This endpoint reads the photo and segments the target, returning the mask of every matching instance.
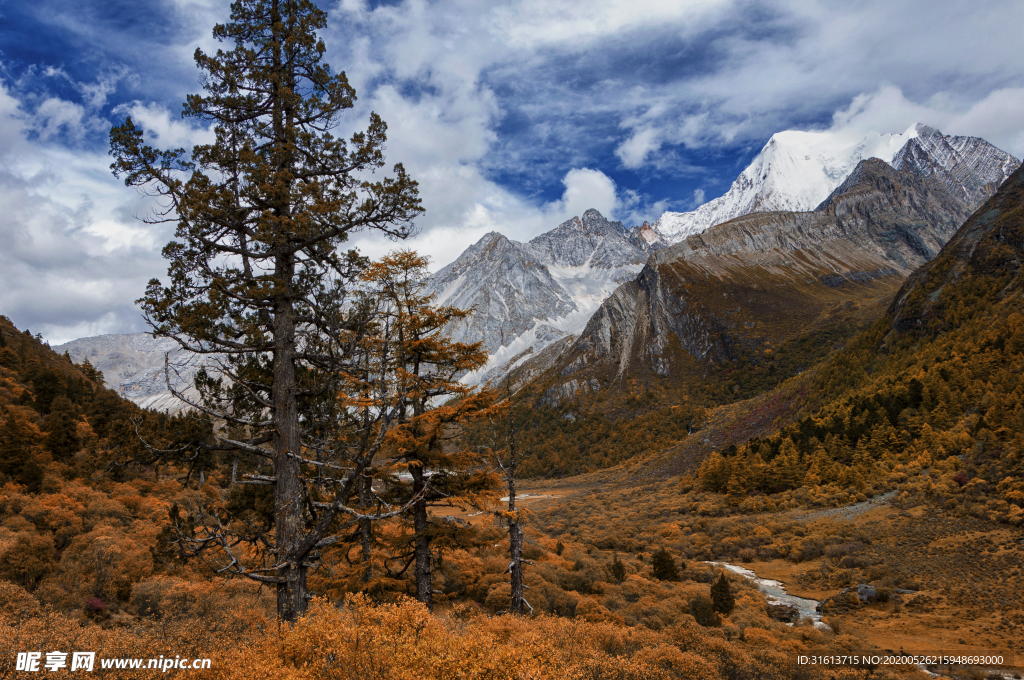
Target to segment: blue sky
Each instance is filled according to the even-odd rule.
[[[686,211],[721,194],[774,131],[836,128],[897,133],[919,121],[948,133],[981,136],[1019,157],[1024,153],[1024,67],[1019,52],[1024,6],[1017,0],[972,4],[943,0],[737,2],[730,0],[576,0],[411,0],[380,2],[321,0],[330,23],[323,35],[332,67],[346,71],[359,93],[357,105],[344,124],[355,131],[376,110],[389,124],[388,161],[402,161],[419,182],[427,211],[411,244],[442,266],[489,230],[523,241],[592,206],[630,225],[657,218],[664,210]],[[110,176],[106,149],[108,128],[130,113],[160,146],[180,146],[207,139],[207,132],[180,118],[181,101],[199,85],[191,55],[197,46],[215,50],[209,29],[228,15],[228,2],[217,0],[0,0],[0,313],[56,343],[84,335],[143,330],[134,302],[148,279],[166,270],[158,252],[170,234],[135,220],[149,208],[145,199]],[[379,256],[395,245],[369,236],[356,239],[363,251]]]

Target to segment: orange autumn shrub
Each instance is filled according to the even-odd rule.
[[[786,629],[764,630],[754,646],[686,621],[665,631],[549,616],[522,618],[510,616],[486,617],[472,607],[456,607],[441,616],[431,616],[423,605],[410,599],[376,606],[363,596],[350,596],[340,608],[322,600],[312,603],[309,614],[273,641],[250,638],[228,653],[214,671],[192,672],[192,677],[238,680],[256,677],[280,680],[498,680],[554,678],[571,680],[588,678],[712,680],[718,678],[777,680],[795,677],[797,653],[808,653],[808,645],[823,650],[822,642],[796,638]],[[850,680],[869,677],[867,668],[841,671],[804,667],[798,672],[806,679],[840,677]],[[870,677],[883,680],[902,676],[881,668]],[[914,669],[906,671],[911,677],[920,677]]]

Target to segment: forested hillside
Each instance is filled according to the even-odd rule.
[[[840,490],[899,484],[903,494],[920,494],[969,513],[1019,525],[1024,521],[1024,302],[1022,298],[1021,257],[1024,252],[1024,178],[1019,170],[960,230],[935,260],[917,271],[902,288],[885,317],[855,339],[816,374],[810,398],[824,405],[819,410],[767,438],[755,439],[712,456],[699,468],[698,485],[706,490],[727,494],[742,506],[758,507],[750,493],[771,494],[805,487],[826,495]]]
[[[0,318],[0,415],[5,425],[0,431],[0,473],[4,480],[21,484],[31,491],[41,490],[45,478],[94,470],[104,451],[134,449],[129,424],[133,418],[143,419],[142,411],[103,386],[103,376],[87,362],[75,366],[68,357],[57,355],[27,332],[19,332],[5,316]],[[149,420],[163,422],[165,418],[150,414]]]

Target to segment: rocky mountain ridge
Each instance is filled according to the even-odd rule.
[[[171,365],[170,380],[175,389],[189,396],[196,394],[192,384],[193,378],[201,363],[186,353],[172,338],[155,338],[148,333],[112,334],[78,339],[52,348],[59,353],[66,352],[77,365],[86,360],[103,374],[106,386],[142,407],[173,413],[180,411],[186,406],[168,390],[165,372],[165,356]]]
[[[513,365],[560,339],[579,332],[597,307],[623,282],[633,279],[642,268],[649,255],[668,245],[650,225],[627,229],[619,222],[609,221],[596,210],[590,210],[525,243],[515,242],[496,232],[489,233],[454,261],[434,274],[429,282],[438,303],[474,310],[474,315],[449,329],[455,339],[467,342],[483,341],[491,356],[489,364],[466,379],[479,382],[503,367],[504,373]]]
[[[553,362],[555,378],[548,397],[557,400],[599,390],[611,380],[648,373],[658,376],[699,375],[737,361],[759,362],[798,334],[844,325],[853,327],[881,314],[907,275],[933,257],[978,205],[961,192],[953,191],[942,177],[907,166],[898,170],[878,159],[863,160],[842,186],[817,212],[757,212],[718,225],[654,254],[638,277],[617,289],[593,316],[578,339]]]
[[[782,253],[787,239],[818,245],[834,235],[835,225],[818,217],[779,217],[779,210],[828,212],[837,196],[847,196],[834,210],[836,218],[854,219],[842,211],[866,211],[865,204],[849,201],[854,192],[864,192],[861,158],[868,154],[892,160],[893,170],[929,180],[934,189],[970,207],[989,196],[1019,162],[980,138],[949,136],[919,124],[900,135],[870,135],[860,140],[833,138],[826,133],[789,131],[775,134],[726,194],[691,213],[666,213],[656,223],[627,228],[592,209],[523,244],[492,231],[431,277],[429,286],[437,302],[475,311],[474,315],[450,329],[456,340],[482,341],[491,356],[488,365],[464,378],[478,383],[505,375],[519,366],[524,375],[536,376],[572,344],[597,313],[605,319],[616,304],[625,309],[629,290],[644,286],[645,265],[657,268],[690,252],[689,264],[721,274],[752,248],[765,248],[773,238]],[[171,409],[178,403],[163,386],[162,373],[165,347],[145,334],[81,339],[60,347],[90,354],[93,364],[103,361],[108,383],[139,404]],[[935,236],[904,227],[874,243],[881,256],[841,248],[828,256],[839,261],[830,265],[835,276],[857,271],[892,270],[905,277],[911,265],[942,247]],[[760,225],[738,241],[718,241],[724,232],[710,234],[704,229],[737,213],[762,215],[751,223]],[[962,206],[953,206],[951,214],[964,217]],[[786,265],[778,264],[764,270],[772,274]],[[116,337],[125,337],[123,350],[117,349]],[[691,241],[693,231],[705,231],[697,241]],[[187,367],[182,379],[192,378]]]
[[[856,174],[862,159],[873,157],[892,162],[895,169],[934,179],[946,192],[972,206],[989,196],[1020,162],[980,138],[945,135],[920,123],[897,135],[870,134],[856,141],[826,132],[778,132],[740,176],[727,194],[690,213],[667,213],[655,223],[626,229],[592,210],[523,245],[523,251],[511,258],[509,246],[480,256],[480,243],[470,248],[456,262],[435,274],[435,293],[447,303],[477,310],[476,316],[456,329],[456,338],[467,340],[483,340],[492,356],[485,368],[466,378],[473,382],[494,378],[536,358],[551,343],[581,332],[591,316],[618,285],[638,274],[646,257],[727,220],[753,213],[825,211],[831,196],[846,192],[861,179]],[[921,247],[933,254],[942,243],[933,242]]]

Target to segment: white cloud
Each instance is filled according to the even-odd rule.
[[[1019,42],[1019,27],[1024,21],[1024,4],[1007,0],[969,6],[953,2],[891,2],[877,0],[839,5],[795,0],[772,4],[774,28],[757,37],[726,30],[713,42],[716,68],[647,87],[646,94],[622,120],[631,135],[619,148],[623,162],[636,157],[627,153],[644,139],[655,139],[659,147],[643,146],[645,166],[658,166],[666,144],[695,148],[712,148],[765,140],[774,132],[819,121],[828,108],[842,108],[858,95],[879,105],[870,117],[894,129],[913,101],[924,113],[941,112],[943,119],[955,119],[996,92],[1024,87],[1024,74],[1017,50],[1008,47]],[[1015,103],[1006,97],[988,102],[992,116],[1000,123],[959,132],[981,136],[1000,126],[1012,127],[1000,139],[1015,140],[1024,126]],[[888,113],[882,103],[887,85],[907,97]],[[752,8],[736,7],[735,17]]]
[[[0,158],[6,163],[18,158],[25,150],[24,140],[26,124],[25,115],[21,109],[19,101],[9,93],[7,89],[0,82],[0,136]]]
[[[130,116],[136,126],[143,128],[146,138],[146,142],[160,148],[184,148],[188,149],[197,144],[206,144],[214,142],[215,136],[211,128],[197,127],[183,120],[179,114],[173,114],[165,107],[152,103],[144,103],[136,101],[116,108],[114,112],[117,117]]]
[[[75,139],[81,139],[92,127],[87,117],[84,107],[74,103],[54,98],[48,98],[39,105],[35,112],[34,129],[43,140],[49,140],[64,132]]]
[[[144,211],[145,202],[109,175],[109,158],[105,154],[64,147],[51,141],[60,126],[94,125],[95,115],[84,107],[74,107],[55,99],[45,100],[33,119],[8,89],[0,85],[0,134],[2,138],[0,188],[0,310],[21,327],[40,332],[54,344],[79,337],[81,330],[98,333],[141,329],[141,320],[133,302],[144,290],[145,282],[165,269],[158,251],[168,236],[166,229],[143,228],[133,220],[132,213]],[[45,132],[29,138],[32,130]]]
[[[574,168],[566,174],[563,180],[565,191],[560,199],[545,206],[544,212],[560,222],[582,213],[591,208],[596,209],[607,217],[614,216],[619,202],[617,197],[615,183],[601,171],[587,168],[578,169]]]
[[[673,24],[692,30],[695,23],[731,5],[727,0],[683,0],[672,2],[661,0],[597,0],[581,4],[572,0],[521,0],[495,7],[489,22],[494,32],[501,35],[513,45],[523,47],[537,47],[544,44],[561,43],[600,38],[643,27]]]
[[[625,167],[635,169],[642,166],[650,154],[661,146],[660,132],[652,127],[643,127],[633,131],[630,137],[616,148],[615,153]]]
[[[876,91],[855,97],[848,108],[835,112],[831,131],[847,133],[852,138],[860,138],[869,132],[890,133],[903,131],[915,123],[924,123],[940,130],[945,134],[981,137],[998,147],[1020,158],[1024,153],[1024,88],[1006,88],[994,91],[983,99],[965,107],[963,102],[953,100],[944,92],[937,93],[924,103],[910,101],[898,87],[886,83]]]
[[[1020,158],[1024,157],[1024,87],[998,89],[964,112],[946,123],[949,133],[981,136],[998,146]]]

